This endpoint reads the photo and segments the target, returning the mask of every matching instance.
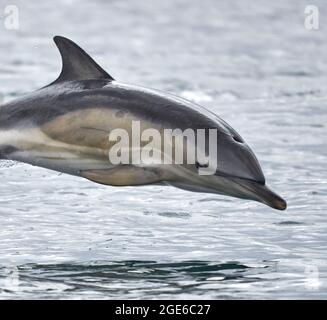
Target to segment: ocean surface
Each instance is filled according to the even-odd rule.
[[[152,186],[119,188],[102,186],[79,178],[23,164],[0,161],[0,299],[248,299],[302,299],[327,298],[327,1],[222,1],[196,0],[155,1],[151,0],[129,1],[85,1],[79,0],[31,1],[15,0],[19,15],[19,29],[12,31],[6,8],[12,1],[0,0],[0,100],[6,102],[50,83],[58,76],[61,68],[61,59],[51,37],[61,34],[77,42],[117,80],[168,91],[203,105],[215,112],[235,128],[255,152],[262,166],[268,185],[288,201],[287,211],[277,211],[258,203],[220,196],[189,192],[167,187]],[[304,9],[307,4],[317,5],[320,15],[319,30],[306,30]]]

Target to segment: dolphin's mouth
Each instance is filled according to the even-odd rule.
[[[254,201],[255,200],[261,202],[275,209],[280,210],[284,210],[287,208],[287,204],[285,200],[268,188],[266,185],[258,183],[257,182],[240,178],[232,178],[232,180],[236,183],[242,188],[243,188],[245,192],[252,196]]]

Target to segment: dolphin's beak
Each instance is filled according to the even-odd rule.
[[[233,181],[237,183],[240,187],[244,189],[245,192],[251,196],[253,196],[253,200],[255,200],[263,203],[275,209],[281,210],[285,210],[287,206],[287,205],[286,201],[271,190],[266,186],[262,184],[249,180],[234,178]]]

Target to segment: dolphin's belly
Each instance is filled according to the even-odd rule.
[[[112,168],[109,158],[109,151],[116,142],[109,139],[110,132],[115,129],[125,129],[131,137],[132,122],[140,119],[127,112],[122,112],[116,109],[102,108],[90,108],[88,109],[76,110],[54,118],[41,125],[27,126],[20,124],[13,128],[5,130],[0,130],[0,146],[10,146],[10,151],[5,158],[22,162],[37,166],[46,168],[73,175],[79,175],[80,171],[91,170],[106,170]],[[142,119],[141,124],[141,129],[152,128],[154,125]]]
[[[10,159],[13,160],[22,162],[60,172],[72,175],[79,176],[81,171],[92,170],[106,170],[112,167],[109,162],[102,159],[96,159],[83,154],[79,154],[70,152],[59,153],[49,152],[39,152],[36,150],[34,151],[18,151],[14,152],[10,155]]]

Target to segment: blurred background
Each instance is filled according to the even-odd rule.
[[[203,194],[197,194],[166,187],[117,188],[100,186],[81,179],[22,164],[0,162],[0,298],[160,298],[173,299],[194,298],[204,299],[227,298],[327,298],[326,252],[327,234],[326,210],[327,206],[327,105],[327,6],[325,1],[306,1],[176,0],[172,1],[146,0],[132,1],[120,0],[100,1],[72,0],[44,1],[0,0],[0,101],[5,102],[48,84],[57,77],[61,69],[61,59],[52,39],[56,34],[67,37],[80,44],[115,80],[168,91],[208,107],[234,127],[248,143],[258,157],[269,185],[286,199],[289,207],[286,212],[278,212],[254,202]],[[310,4],[320,13],[311,19],[312,9],[306,9]]]

